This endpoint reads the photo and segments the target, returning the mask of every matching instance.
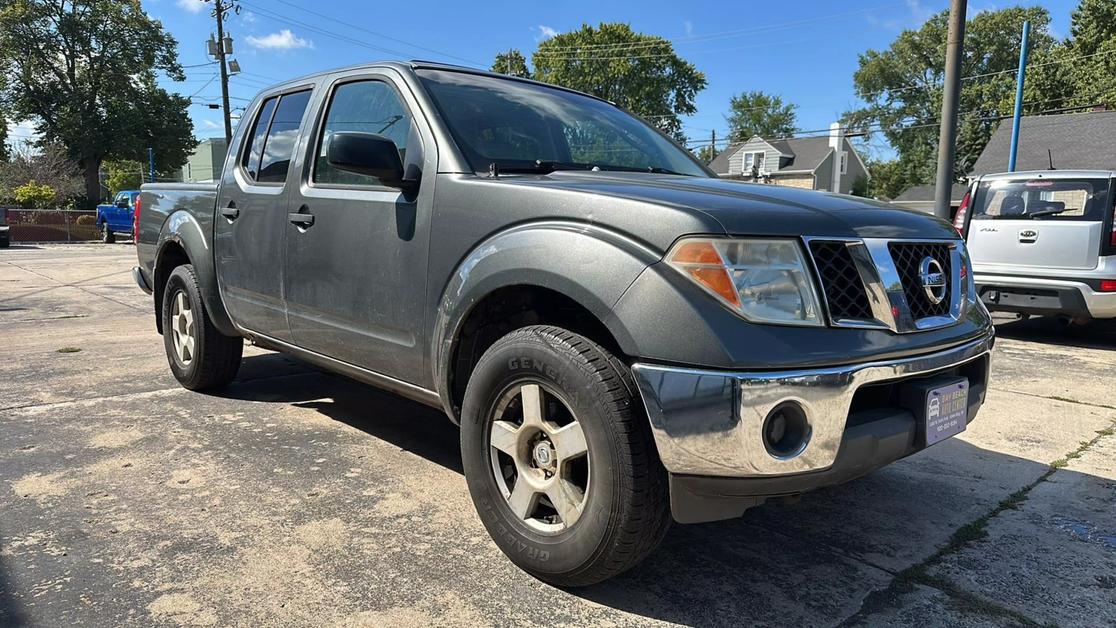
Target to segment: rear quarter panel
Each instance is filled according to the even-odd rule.
[[[198,183],[184,184],[149,184],[142,187],[139,232],[136,239],[140,268],[156,290],[156,296],[161,295],[161,283],[169,269],[160,267],[167,265],[166,254],[170,245],[177,245],[185,252],[197,275],[205,307],[214,323],[223,334],[238,335],[219,297],[215,264],[212,245],[213,228],[218,188],[217,184]],[[155,307],[158,313],[159,304],[157,297]]]

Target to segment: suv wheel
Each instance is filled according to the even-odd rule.
[[[584,586],[605,580],[637,564],[660,543],[670,524],[667,475],[659,460],[627,367],[597,344],[577,334],[556,327],[534,326],[515,331],[498,340],[480,359],[468,383],[462,410],[461,440],[463,464],[472,499],[488,532],[503,552],[520,567],[544,581],[561,586]]]
[[[110,228],[107,222],[103,222],[101,226],[101,243],[115,243],[115,234]]]
[[[185,388],[198,391],[220,387],[227,384],[235,377],[241,361],[243,346],[243,338],[225,336],[216,329],[209,318],[202,301],[195,272],[191,264],[177,266],[171,273],[164,291],[161,311],[165,349],[170,367],[175,377]]]

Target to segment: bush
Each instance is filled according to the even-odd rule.
[[[76,222],[77,225],[94,225],[96,222],[96,215],[84,214],[77,217]]]
[[[31,180],[26,183],[14,189],[14,196],[17,203],[26,208],[47,208],[56,199],[56,192],[48,185],[38,183],[34,180]]]

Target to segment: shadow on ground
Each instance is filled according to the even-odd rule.
[[[1072,347],[1107,350],[1116,349],[1116,321],[1101,320],[1079,325],[1067,324],[1050,317],[1035,317],[1027,319],[1013,319],[997,315],[996,320],[996,329],[998,337]]]
[[[931,458],[903,463],[846,485],[814,492],[795,505],[770,503],[750,511],[741,519],[690,526],[675,525],[661,548],[633,570],[599,586],[568,591],[589,601],[648,618],[687,624],[721,623],[743,619],[760,622],[816,624],[818,617],[841,619],[878,610],[870,594],[887,589],[898,572],[925,559],[946,543],[955,529],[992,510],[1009,491],[978,497],[970,484],[955,479],[973,472],[968,467],[949,468],[951,460],[1009,469],[1023,477],[1039,477],[1048,465],[993,452],[956,439],[937,445]],[[223,397],[306,407],[461,474],[458,431],[441,412],[342,377],[316,371],[307,366],[307,371],[237,382],[220,393]],[[262,376],[270,369],[290,368],[290,357],[271,354],[245,358],[245,370]]]

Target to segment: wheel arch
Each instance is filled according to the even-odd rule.
[[[439,301],[432,334],[431,359],[434,380],[444,408],[453,421],[458,422],[465,385],[478,359],[499,337],[517,328],[537,324],[555,325],[582,334],[617,355],[630,357],[635,346],[622,321],[611,315],[612,307],[641,272],[661,256],[642,244],[599,226],[574,223],[547,222],[517,226],[487,239],[462,260]]]
[[[162,333],[162,318],[160,314],[165,287],[173,269],[185,263],[193,266],[200,285],[203,304],[210,319],[221,333],[228,336],[240,336],[221,301],[218,287],[216,269],[211,247],[199,223],[188,211],[180,210],[172,213],[164,223],[157,245],[152,272],[155,311],[158,331]]]

